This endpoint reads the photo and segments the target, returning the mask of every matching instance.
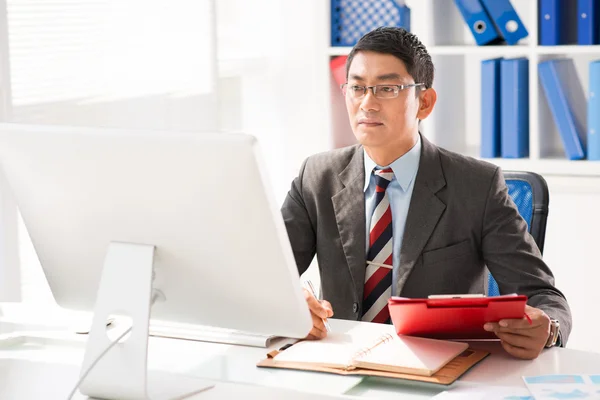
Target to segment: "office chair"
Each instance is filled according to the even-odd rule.
[[[544,178],[540,175],[532,172],[512,171],[504,171],[505,180],[507,185],[509,194],[513,200],[517,207],[519,212],[526,222],[528,226],[528,230],[535,241],[541,253],[543,253],[544,244],[549,202],[549,194],[547,184]],[[500,295],[499,288],[491,273],[488,273],[488,296],[496,296]]]

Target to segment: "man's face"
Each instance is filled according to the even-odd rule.
[[[400,91],[396,98],[379,99],[374,96],[370,88],[362,98],[354,98],[351,94],[351,87],[356,85],[361,86],[415,84],[413,78],[409,75],[403,62],[394,56],[367,51],[359,51],[354,57],[348,71],[348,88],[346,96],[346,104],[352,129],[358,142],[368,147],[379,147],[392,145],[409,140],[415,133],[418,125],[417,114],[419,110],[419,98],[415,94],[416,87],[406,88]]]

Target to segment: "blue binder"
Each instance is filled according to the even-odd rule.
[[[497,29],[508,45],[518,44],[518,41],[528,36],[528,32],[520,18],[511,4],[510,0],[481,0],[482,4],[494,23]]]
[[[399,11],[400,19],[399,26],[404,28],[408,31],[412,30],[411,29],[411,9],[407,6],[405,5],[401,5]]]
[[[574,5],[574,0],[539,0],[539,44],[545,46],[562,45],[567,44],[576,43],[577,39],[577,29],[576,25],[577,21],[577,9]]]
[[[500,63],[503,58],[495,58],[481,61],[481,105],[482,109],[481,116],[481,157],[486,158],[491,158],[500,157],[501,151],[501,139],[500,141],[501,129],[500,112],[501,108],[500,87],[501,83],[500,76]]]
[[[588,120],[587,147],[589,160],[600,160],[600,59],[589,63],[589,90],[587,116]]]
[[[379,26],[388,26],[403,27],[410,32],[410,8],[404,4],[404,1],[396,0],[330,0],[330,20],[331,46],[354,46],[359,39],[365,34]]]
[[[578,44],[583,45],[591,45],[600,43],[600,26],[599,22],[600,14],[600,0],[578,0],[578,21],[577,19]]]
[[[584,159],[586,155],[586,117],[587,103],[583,89],[577,75],[573,60],[569,59],[556,59],[539,63],[538,68],[540,81],[549,107],[562,141],[567,158],[573,160]]]
[[[501,76],[501,123],[501,155],[505,158],[521,158],[529,156],[529,73],[528,75],[529,61],[527,58],[517,58],[513,59],[505,59],[501,60],[500,72]]]
[[[462,16],[474,37],[477,44],[479,45],[492,44],[501,41],[501,38],[494,25],[491,19],[485,10],[480,0],[454,0]]]

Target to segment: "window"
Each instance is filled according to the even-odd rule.
[[[213,10],[211,0],[81,0],[7,0],[7,19],[12,113],[7,117],[14,122],[72,124],[162,129],[177,128],[202,130],[216,128],[216,61],[214,57]]]
[[[217,130],[218,123],[217,71],[214,0],[6,0],[6,15],[0,17],[8,34],[3,46],[9,50],[2,52],[2,80],[5,106],[3,120],[22,123],[78,125],[130,128],[161,129],[179,129],[201,131]],[[3,256],[0,276],[7,277],[12,281],[11,288],[21,279],[21,299],[38,304],[53,302],[47,283],[24,225],[9,196],[3,204],[1,247],[13,250],[18,239],[18,252]],[[20,271],[11,271],[12,265],[19,265]]]

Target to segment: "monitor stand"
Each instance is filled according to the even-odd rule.
[[[111,242],[105,259],[94,311],[94,316],[86,347],[81,372],[82,376],[112,343],[107,336],[107,320],[112,315],[118,314],[130,317],[132,321],[132,331],[101,357],[80,385],[81,393],[90,397],[119,400],[144,400],[183,399],[215,386],[211,382],[187,377],[180,377],[173,374],[151,373],[151,380],[148,379],[147,362],[150,311],[153,297],[153,263],[155,246],[151,245]]]

